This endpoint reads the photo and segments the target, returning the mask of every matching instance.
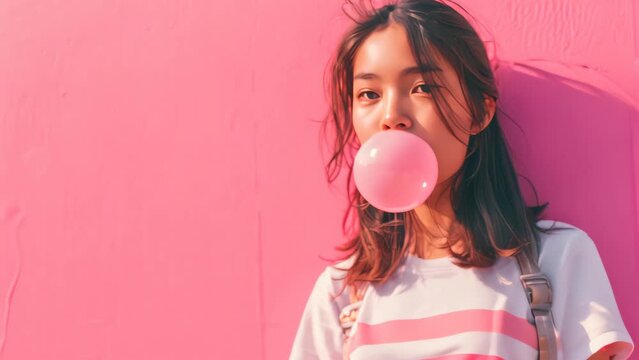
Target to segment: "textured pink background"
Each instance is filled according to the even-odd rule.
[[[341,0],[324,1],[78,1],[15,0],[0,2],[0,359],[286,359],[306,300],[318,272],[326,265],[318,256],[330,257],[341,238],[341,219],[345,204],[344,190],[326,186],[318,140],[319,122],[326,109],[321,73],[347,20],[340,11]],[[639,338],[638,285],[639,165],[639,5],[633,0],[474,1],[460,1],[483,25],[482,36],[497,46],[502,107],[523,128],[524,134],[502,115],[521,174],[533,180],[542,201],[551,200],[548,217],[572,223],[588,232],[598,245],[627,326],[636,342]]]

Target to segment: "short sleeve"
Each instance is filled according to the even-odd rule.
[[[342,332],[339,322],[339,305],[332,299],[333,291],[333,286],[332,281],[328,267],[319,275],[316,281],[306,304],[299,324],[290,355],[290,360],[305,360],[312,359],[331,360],[329,359],[341,360],[343,343]]]
[[[564,360],[586,359],[607,345],[618,341],[624,343],[616,355],[615,360],[628,359],[634,348],[634,344],[623,322],[605,269],[597,249],[592,239],[582,230],[577,229],[576,233],[569,237],[559,250],[557,241],[544,245],[549,247],[546,252],[556,250],[555,254],[545,256],[546,264],[540,263],[543,272],[544,265],[551,267],[550,277],[553,294],[553,317],[558,335],[558,342]]]

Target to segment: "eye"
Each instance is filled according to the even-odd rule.
[[[416,89],[421,87],[423,89],[424,93],[428,93],[428,94],[432,93],[432,89],[439,86],[434,85],[424,84],[418,84],[420,85],[416,86]]]
[[[436,87],[441,87],[438,85],[431,85],[427,84],[423,83],[425,84],[420,84],[416,86],[416,89],[421,87],[423,92],[420,93],[430,94],[432,93],[432,89]],[[360,93],[359,94],[357,99],[362,98],[365,100],[375,100],[378,98],[373,98],[365,97],[364,98],[365,94],[372,94],[379,97],[375,92],[371,91],[364,91]]]
[[[368,93],[377,95],[377,94],[371,91],[364,91],[362,92],[358,95],[358,98],[360,98],[365,95],[363,94],[368,94]],[[373,100],[375,99],[368,98],[364,98],[367,100]]]

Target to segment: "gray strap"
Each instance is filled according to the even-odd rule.
[[[539,360],[557,360],[557,347],[551,310],[552,302],[552,290],[550,282],[546,275],[540,272],[538,265],[538,249],[537,238],[531,244],[531,246],[520,251],[516,256],[522,274],[520,278],[528,299],[535,323],[538,337],[539,356]]]

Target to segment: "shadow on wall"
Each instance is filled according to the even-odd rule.
[[[631,305],[639,303],[639,293],[635,292],[639,253],[637,180],[639,176],[639,101],[625,94],[621,88],[596,71],[584,66],[571,66],[548,62],[531,61],[527,62],[500,62],[496,72],[500,95],[500,122],[508,139],[523,191],[529,204],[535,203],[535,196],[527,182],[529,179],[535,187],[540,202],[550,201],[545,218],[565,221],[581,228],[593,238],[605,266],[626,326],[631,335],[639,333],[639,315]]]

